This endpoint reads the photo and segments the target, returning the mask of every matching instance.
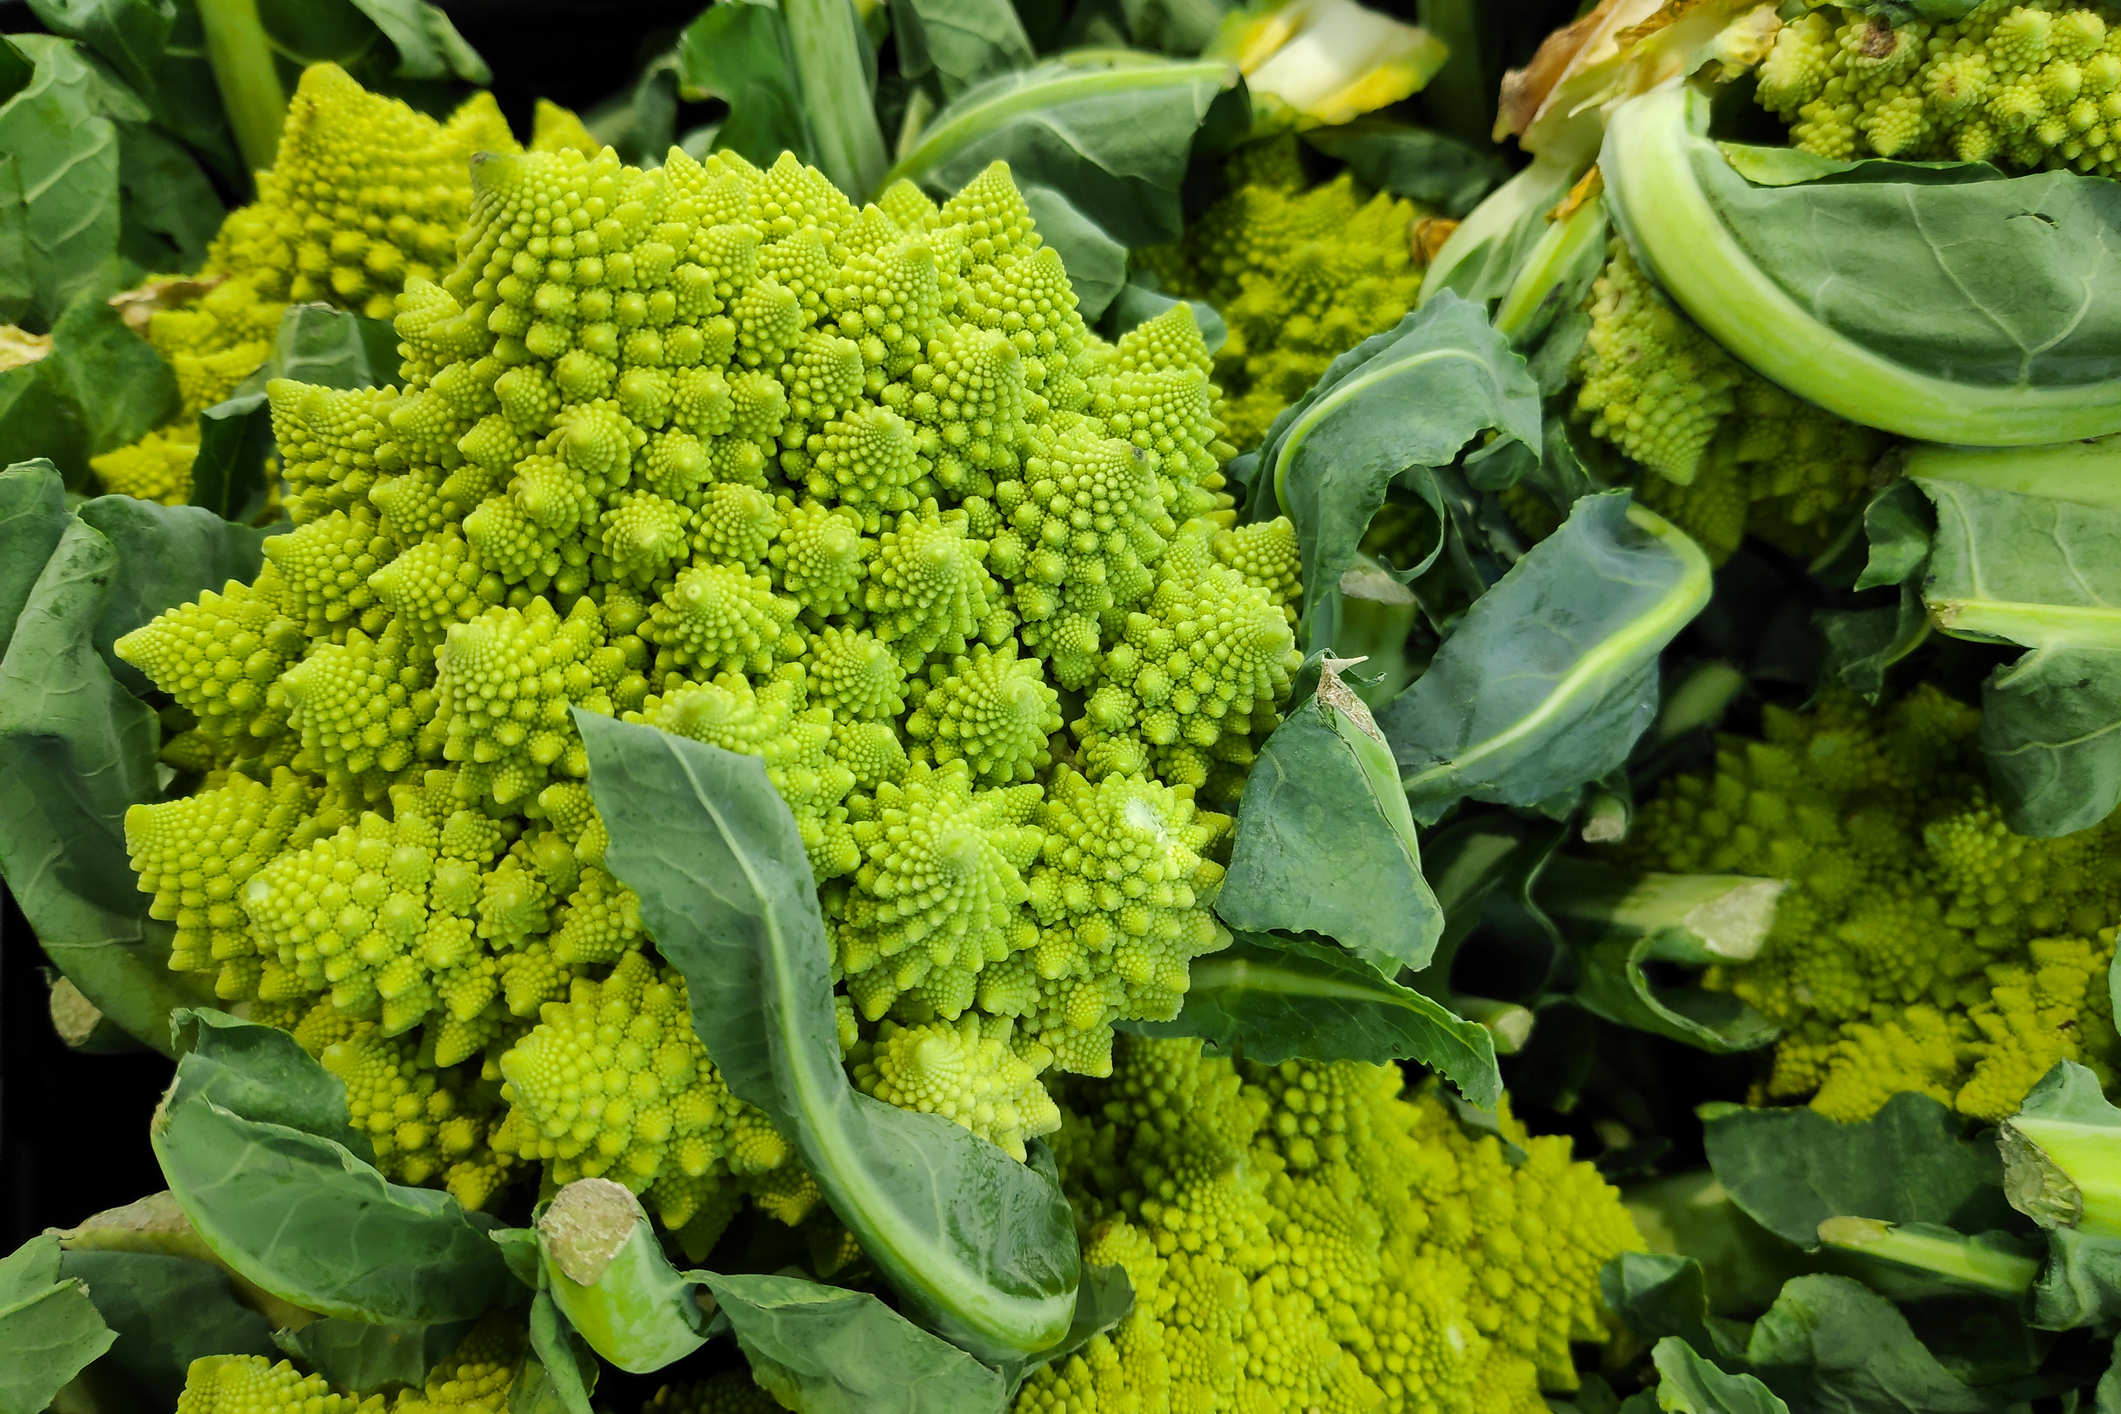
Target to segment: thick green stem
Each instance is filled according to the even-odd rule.
[[[818,166],[842,190],[858,202],[876,191],[888,160],[857,41],[859,18],[851,0],[782,0],[803,96],[816,137]]]
[[[707,1315],[699,1297],[704,1288],[675,1269],[662,1252],[635,1196],[623,1186],[602,1178],[582,1179],[563,1188],[537,1222],[537,1238],[551,1297],[572,1325],[599,1355],[629,1373],[652,1373],[688,1355],[706,1343]]]
[[[1920,444],[1908,449],[1903,468],[1905,476],[1951,480],[1992,489],[2104,507],[2121,507],[2121,433],[2095,439],[2024,448],[1967,447]]]
[[[287,95],[281,84],[273,52],[262,25],[256,0],[197,0],[210,61],[225,110],[247,168],[255,174],[270,169],[274,162],[287,108]]]
[[[1817,1233],[1823,1245],[1886,1261],[2007,1297],[2023,1296],[2039,1274],[2040,1262],[2035,1258],[2001,1248],[1978,1236],[1972,1238],[1943,1228],[1892,1224],[1876,1219],[1842,1216],[1821,1221]]]

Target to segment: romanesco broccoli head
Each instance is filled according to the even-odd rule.
[[[1979,716],[1926,685],[1889,708],[1873,709],[1846,695],[1831,695],[1806,715],[1768,708],[1763,740],[1725,739],[1712,772],[1673,778],[1641,811],[1615,857],[1654,870],[1754,874],[1788,880],[1772,930],[1755,960],[1711,969],[1707,984],[1735,993],[1785,1029],[1759,1097],[1804,1100],[1837,1119],[1866,1118],[1896,1091],[1919,1090],[1983,1120],[2005,1118],[2049,1067],[2065,1058],[2090,1066],[2108,1082],[2120,1056],[2106,980],[2121,916],[2121,876],[2111,824],[2052,840],[2009,833],[1987,793],[1972,750]]]
[[[1176,1012],[1194,959],[1227,941],[1209,913],[1245,768],[1287,702],[1298,566],[1287,523],[1230,530],[1219,395],[1200,333],[1183,305],[1107,344],[1088,329],[1005,166],[993,167],[940,207],[906,187],[861,210],[791,156],[763,172],[725,154],[644,171],[575,148],[477,157],[453,267],[408,276],[395,305],[402,384],[349,392],[276,381],[268,390],[294,529],[269,541],[260,575],[162,614],[117,649],[173,698],[169,752],[192,792],[135,811],[128,836],[156,911],[179,925],[174,961],[295,1034],[339,1076],[386,1172],[488,1205],[517,1177],[611,1176],[702,1251],[744,1202],[798,1222],[820,1199],[764,1116],[733,1100],[690,1029],[682,979],[655,961],[632,893],[607,871],[574,710],[623,717],[758,758],[794,817],[821,893],[856,1084],[891,1103],[948,1116],[1013,1153],[1057,1124],[1052,1077],[1108,1070],[1115,1023]]]
[[[1292,1061],[1272,1067],[1202,1056],[1200,1041],[1127,1037],[1115,1047],[1111,1079],[1075,1084],[1055,1146],[1068,1192],[1088,1225],[1085,1260],[1120,1264],[1135,1289],[1135,1306],[1115,1329],[1033,1376],[1014,1405],[1020,1414],[1078,1414],[1136,1408],[1443,1410],[1541,1409],[1540,1390],[1574,1387],[1568,1341],[1604,1338],[1596,1272],[1611,1257],[1641,1244],[1616,1194],[1587,1164],[1571,1162],[1565,1138],[1529,1138],[1504,1111],[1499,1124],[1526,1159],[1513,1167],[1497,1135],[1470,1136],[1433,1086],[1407,1094],[1396,1067]]]

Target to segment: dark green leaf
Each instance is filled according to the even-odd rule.
[[[762,1107],[794,1144],[834,1210],[911,1309],[965,1348],[998,1361],[1028,1356],[1062,1339],[1074,1309],[1080,1257],[1067,1206],[1054,1184],[950,1120],[894,1108],[853,1091],[841,1064],[825,936],[812,874],[795,823],[757,759],[577,711],[591,764],[590,788],[611,836],[606,866],[641,897],[642,921],[664,955],[687,976],[694,1027],[735,1095]]]
[[[893,32],[899,46],[902,72],[911,80],[933,75],[946,103],[980,80],[1031,64],[1034,58],[1030,39],[1010,0],[902,0],[892,6]]]
[[[1285,512],[1295,522],[1304,568],[1304,630],[1306,650],[1333,650],[1339,625],[1339,579],[1355,562],[1359,543],[1396,476],[1450,463],[1473,438],[1490,429],[1533,446],[1540,441],[1539,395],[1520,358],[1492,328],[1480,307],[1452,296],[1437,300],[1334,360],[1317,384],[1275,418],[1260,449],[1246,517],[1257,522]],[[1441,509],[1432,486],[1427,499]]]
[[[417,1386],[456,1347],[471,1328],[470,1321],[420,1325],[388,1325],[326,1317],[280,1336],[282,1348],[339,1387],[363,1393],[393,1382]]]
[[[911,1324],[872,1295],[777,1275],[703,1275],[751,1365],[754,1379],[786,1405],[816,1414],[1002,1414],[1009,1391],[1001,1376],[956,1347]]]
[[[120,127],[120,185],[125,198],[121,219],[121,250],[131,261],[149,271],[199,269],[226,212],[206,174],[187,151],[158,130],[143,124],[129,123]]]
[[[96,111],[97,79],[68,42],[47,36],[17,35],[11,42],[37,65],[32,81],[0,106],[0,150],[14,157],[19,188],[25,199],[25,224],[33,295],[26,317],[32,328],[47,328],[79,294],[115,284],[114,260],[119,231],[119,144],[116,124]]]
[[[418,0],[350,0],[369,19],[397,51],[397,64],[392,76],[403,80],[459,80],[480,86],[492,82],[491,70],[473,48],[463,39],[441,7]]]
[[[1888,1301],[1850,1278],[1812,1274],[1791,1279],[1765,1315],[1755,1325],[1745,1353],[1754,1374],[1793,1408],[1859,1414],[1903,1414],[1916,1409],[1928,1414],[2000,1414],[2006,1401],[1996,1395],[1970,1388],[1951,1376],[1914,1334],[1904,1316]]]
[[[225,179],[246,187],[248,177],[237,154],[208,57],[195,2],[160,3],[156,0],[31,0],[31,9],[49,30],[84,44],[131,85],[152,112],[155,123],[201,155]]]
[[[1651,1341],[1674,1336],[1698,1353],[1726,1364],[1741,1357],[1744,1333],[1710,1315],[1705,1275],[1701,1263],[1690,1256],[1635,1252],[1618,1255],[1600,1271],[1600,1293],[1607,1307],[1640,1337]]]
[[[1662,1035],[1712,1053],[1742,1052],[1767,1045],[1777,1037],[1779,1027],[1731,993],[1711,990],[1690,983],[1672,984],[1654,979],[1647,965],[1665,961],[1700,963],[1698,944],[1655,933],[1633,937],[1609,937],[1574,947],[1580,978],[1570,996],[1578,1005],[1615,1024]]]
[[[148,1408],[173,1409],[184,1385],[187,1368],[193,1359],[212,1354],[247,1354],[277,1356],[268,1320],[238,1300],[226,1272],[210,1262],[150,1252],[79,1250],[64,1253],[61,1275],[83,1281],[98,1312],[117,1336],[103,1363],[116,1368]]]
[[[61,1279],[59,1243],[54,1236],[36,1237],[0,1262],[0,1352],[0,1414],[42,1414],[60,1389],[112,1345],[114,1338],[79,1280]]]
[[[510,1414],[593,1414],[590,1400],[600,1369],[599,1362],[583,1340],[569,1328],[548,1292],[540,1290],[533,1301],[528,1320],[531,1348],[535,1358],[512,1396]]]
[[[1430,962],[1445,920],[1422,872],[1414,825],[1390,754],[1364,705],[1331,672],[1330,659],[1316,696],[1292,712],[1271,735],[1245,783],[1229,869],[1214,907],[1232,927],[1260,932],[1278,929],[1328,936],[1388,977]]]
[[[1656,1407],[1674,1414],[1790,1414],[1789,1406],[1751,1375],[1729,1373],[1696,1352],[1689,1343],[1675,1336],[1659,1341],[1653,1352],[1653,1361],[1660,1375]]]
[[[1183,227],[1179,195],[1194,135],[1208,122],[1216,100],[1239,82],[1235,67],[1214,61],[1179,62],[1109,50],[1079,53],[998,75],[965,91],[924,128],[912,150],[903,153],[884,181],[907,178],[939,195],[956,191],[996,160],[1007,161],[1017,181],[1054,188],[1112,236],[1132,248],[1174,239]]]
[[[1508,175],[1508,168],[1494,153],[1480,150],[1442,133],[1369,115],[1345,124],[1306,131],[1302,137],[1312,146],[1347,163],[1349,170],[1366,186],[1435,208],[1448,217],[1463,217]]]
[[[1108,235],[1056,190],[1030,183],[1022,191],[1041,238],[1060,253],[1083,319],[1094,324],[1126,284],[1127,249]]]
[[[53,353],[38,365],[53,393],[78,406],[88,454],[96,455],[126,444],[174,416],[180,403],[174,375],[148,342],[125,324],[123,318],[96,292],[75,299],[53,327]]]
[[[388,1183],[352,1146],[343,1085],[282,1032],[204,1010],[189,1015],[200,1027],[151,1128],[151,1140],[169,1186],[195,1231],[231,1269],[277,1297],[321,1314],[381,1323],[415,1324],[469,1319],[498,1303],[513,1283],[499,1249],[484,1235],[491,1221],[477,1220],[445,1193]]]
[[[1241,1049],[1246,1057],[1269,1064],[1293,1057],[1378,1063],[1412,1058],[1444,1075],[1476,1104],[1493,1106],[1502,1094],[1491,1034],[1425,995],[1395,984],[1344,951],[1300,939],[1238,933],[1226,950],[1195,960],[1183,1011],[1173,1022],[1122,1022],[1122,1029],[1149,1035],[1198,1035],[1225,1053]]]
[[[1531,806],[1574,790],[1620,766],[1657,711],[1657,655],[1708,601],[1711,573],[1707,559],[1691,540],[1629,502],[1626,491],[1580,499],[1561,528],[1533,548],[1470,608],[1422,677],[1381,713],[1380,724],[1394,749],[1417,820],[1432,821],[1461,797]]]
[[[1968,1232],[2025,1227],[2002,1197],[2000,1164],[1993,1141],[1963,1137],[1961,1122],[1939,1101],[1912,1092],[1895,1095],[1869,1120],[1844,1125],[1807,1108],[1763,1109],[1726,1107],[1705,1116],[1705,1142],[1711,1166],[1740,1208],[1767,1229],[1804,1248],[1816,1247],[1818,1223],[1834,1216],[1868,1217],[1896,1223],[1935,1223]]]
[[[682,34],[677,51],[677,76],[681,91],[687,99],[721,98],[731,109],[714,142],[765,168],[786,150],[809,162],[816,155],[816,140],[807,115],[785,18],[778,5],[757,0],[725,0],[706,9]]]

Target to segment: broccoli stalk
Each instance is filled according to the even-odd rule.
[[[1999,1127],[1998,1146],[2003,1159],[2005,1193],[2012,1205],[2046,1228],[2072,1228],[2090,1237],[2121,1238],[2121,1111],[2106,1101],[2097,1077],[2086,1067],[2066,1061],[2058,1063],[2027,1095],[2021,1109]]]
[[[629,1373],[649,1373],[663,1368],[706,1344],[711,1297],[702,1302],[700,1285],[680,1274],[663,1254],[637,1198],[619,1182],[589,1177],[564,1186],[537,1220],[537,1241],[549,1294],[573,1327],[598,1354]]]
[[[1551,861],[1540,878],[1538,902],[1558,918],[1602,936],[1656,936],[1661,960],[1703,965],[1748,961],[1756,956],[1773,925],[1777,903],[1788,886],[1781,880],[1737,875],[1638,873],[1599,862],[1563,857]]]
[[[2121,433],[2095,439],[2024,448],[1963,447],[1922,444],[1909,448],[1900,468],[1905,477],[1950,480],[1991,489],[2103,507],[2121,507]]]
[[[198,8],[212,71],[247,170],[256,174],[274,166],[288,97],[279,75],[271,43],[265,33],[256,0],[199,0]]]
[[[2022,1297],[2032,1286],[2042,1266],[2037,1258],[2024,1254],[2015,1240],[2001,1233],[1967,1235],[1933,1224],[1896,1224],[1866,1217],[1838,1216],[1820,1222],[1817,1234],[1822,1245],[1927,1273],[1935,1277],[2010,1298]]]

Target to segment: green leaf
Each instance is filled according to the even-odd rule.
[[[1951,1376],[1915,1335],[1904,1316],[1891,1303],[1852,1279],[1825,1274],[1793,1278],[1754,1327],[1745,1354],[1754,1374],[1792,1408],[1846,1411],[1850,1414],[1901,1414],[1914,1409],[1929,1414],[2000,1414],[2006,1403],[2001,1397],[1970,1388]]]
[[[1240,92],[1236,67],[1216,61],[1173,61],[1121,51],[1084,51],[995,76],[963,92],[930,122],[883,179],[882,186],[904,177],[939,195],[956,191],[996,160],[1007,161],[1017,181],[1053,188],[1119,241],[1133,248],[1175,239],[1183,225],[1179,194],[1193,141],[1223,94]]]
[[[61,1275],[84,1282],[96,1309],[117,1337],[102,1362],[120,1373],[147,1408],[175,1408],[191,1360],[211,1354],[252,1354],[278,1357],[268,1320],[238,1300],[226,1272],[210,1262],[152,1252],[69,1250],[62,1256]]]
[[[703,1275],[752,1367],[753,1378],[786,1406],[817,1414],[998,1414],[1007,1407],[1008,1386],[1000,1375],[956,1347],[912,1325],[872,1295],[778,1275]]]
[[[1534,447],[1540,445],[1540,399],[1522,360],[1492,328],[1479,307],[1454,296],[1437,300],[1335,359],[1315,385],[1274,419],[1259,452],[1245,514],[1255,522],[1286,512],[1296,526],[1304,571],[1303,628],[1306,651],[1333,650],[1339,626],[1341,576],[1355,564],[1359,543],[1395,477],[1451,463],[1471,441],[1489,429]],[[1440,511],[1440,498],[1428,476],[1420,475],[1423,496]],[[1409,575],[1434,560],[1434,550]]]
[[[61,1278],[59,1241],[49,1234],[33,1239],[0,1262],[0,1350],[7,1352],[0,1364],[0,1414],[43,1414],[57,1392],[109,1347],[116,1337],[99,1315],[81,1281]]]
[[[527,1321],[536,1374],[526,1369],[521,1400],[511,1399],[511,1414],[592,1414],[590,1396],[596,1386],[601,1368],[594,1354],[565,1321],[549,1293],[540,1290],[533,1301]]]
[[[1838,179],[1756,187],[1707,134],[1711,100],[1696,90],[1671,85],[1632,99],[1611,114],[1599,163],[1614,214],[1637,256],[1675,302],[1726,350],[1800,398],[1844,418],[1920,440],[1983,446],[2047,444],[2121,431],[2121,406],[2110,393],[2121,366],[2121,285],[2111,275],[2121,248],[2121,187],[2102,179],[2055,171],[2015,177],[1977,167],[1876,162]]]
[[[79,410],[88,454],[97,455],[129,443],[175,416],[179,405],[177,383],[168,366],[144,338],[126,325],[121,315],[96,292],[77,298],[53,326],[53,353],[37,365],[56,395],[69,399]]]
[[[2062,836],[2100,822],[2121,802],[2121,568],[2102,549],[2121,533],[2121,508],[2008,490],[1977,482],[1927,477],[1897,482],[1868,506],[1864,524],[1872,547],[1858,589],[1900,583],[1909,599],[1918,596],[1930,624],[1953,637],[2024,646],[2032,651],[1994,674],[1984,686],[1980,742],[1994,788],[2013,831],[2041,837]]]
[[[397,64],[392,76],[404,80],[459,80],[482,87],[493,80],[489,66],[462,37],[441,7],[418,0],[349,0],[371,22],[396,50]]]
[[[2024,1227],[2003,1200],[2001,1167],[1994,1143],[1963,1137],[1963,1125],[1944,1104],[1911,1091],[1894,1096],[1868,1121],[1841,1124],[1807,1108],[1758,1109],[1727,1106],[1703,1115],[1707,1157],[1730,1196],[1746,1214],[1777,1235],[1806,1249],[1816,1247],[1819,1222],[1838,1216],[1867,1217],[1895,1223],[1933,1223],[1969,1232]]]
[[[1675,1338],[1704,1355],[1725,1363],[1741,1357],[1744,1331],[1711,1316],[1703,1264],[1689,1256],[1630,1251],[1613,1258],[1599,1273],[1602,1301],[1636,1334],[1645,1339]]]
[[[888,160],[873,101],[877,78],[874,50],[853,0],[779,0],[787,21],[790,47],[817,149],[815,165],[856,202],[881,190],[880,179]]]
[[[899,46],[902,74],[917,81],[932,74],[946,103],[980,80],[1030,65],[1034,60],[1031,41],[1010,0],[901,0],[891,6],[893,33]]]
[[[1619,768],[1657,710],[1657,655],[1708,601],[1712,571],[1694,542],[1617,491],[1580,499],[1560,529],[1534,547],[1473,605],[1422,676],[1380,715],[1417,819],[1430,822],[1461,798],[1534,806]]]
[[[363,1393],[393,1382],[421,1386],[430,1371],[453,1351],[473,1325],[468,1321],[413,1325],[378,1324],[326,1317],[291,1332],[280,1332],[281,1350],[304,1361],[335,1386]]]
[[[1085,321],[1095,323],[1126,284],[1128,258],[1126,248],[1107,234],[1056,190],[1032,183],[1021,190],[1041,238],[1060,253],[1078,303],[1078,312]]]
[[[721,98],[730,108],[716,135],[715,146],[732,150],[760,167],[769,166],[784,149],[809,162],[816,154],[816,142],[804,105],[785,18],[778,5],[754,0],[726,0],[709,7],[682,32],[677,51],[677,75],[682,95],[689,99]]]
[[[367,1147],[348,1124],[343,1084],[281,1032],[208,1010],[184,1014],[198,1029],[151,1127],[150,1139],[172,1193],[202,1241],[235,1272],[281,1299],[325,1315],[378,1323],[413,1324],[470,1319],[501,1301],[513,1282],[499,1249],[484,1236],[492,1222],[470,1215],[447,1193],[388,1183],[365,1158]]]
[[[1652,1360],[1659,1374],[1658,1407],[1674,1414],[1790,1414],[1790,1407],[1752,1375],[1728,1373],[1698,1353],[1687,1342],[1673,1335],[1660,1340],[1653,1350]]]
[[[68,42],[47,36],[17,34],[10,42],[36,64],[31,82],[0,106],[0,150],[13,156],[24,205],[29,270],[33,293],[25,318],[32,328],[46,329],[78,295],[115,287],[115,255],[120,225],[118,132],[115,124],[96,110],[97,79]]]
[[[42,368],[50,359],[48,354],[40,361],[0,372],[0,461],[12,464],[38,459],[54,465],[75,485],[85,484],[89,476],[87,438],[79,406],[55,393]]]
[[[826,941],[812,874],[794,822],[757,759],[577,711],[591,765],[590,790],[612,838],[605,865],[640,896],[644,927],[688,982],[694,1027],[735,1095],[763,1108],[795,1146],[830,1204],[914,1314],[975,1354],[1000,1361],[1024,1357],[1056,1343],[1069,1327],[1079,1276],[1079,1253],[1068,1208],[1055,1184],[946,1118],[897,1109],[854,1091],[841,1064]]]
[[[1667,962],[1699,963],[1698,951],[1684,940],[1675,940],[1662,933],[1633,937],[1612,937],[1575,948],[1580,977],[1569,997],[1590,1012],[1615,1024],[1664,1036],[1716,1055],[1755,1050],[1776,1040],[1778,1025],[1735,996],[1688,983],[1674,984],[1655,979],[1650,965]]]
[[[205,262],[208,248],[227,212],[202,167],[184,148],[157,129],[137,122],[120,126],[121,251],[132,263],[150,271],[199,269]]]
[[[1330,658],[1323,663],[1318,692],[1275,728],[1246,780],[1228,872],[1214,907],[1232,927],[1260,932],[1278,929],[1328,936],[1387,976],[1428,965],[1442,931],[1445,918],[1423,875],[1415,830],[1391,755],[1366,706],[1342,683]]]
[[[212,1000],[202,980],[166,969],[170,925],[149,919],[124,847],[123,814],[130,805],[159,798],[155,714],[123,686],[108,648],[115,638],[207,587],[253,573],[260,560],[258,533],[188,508],[167,508],[123,497],[98,498],[67,514],[59,479],[48,463],[27,463],[0,473],[0,868],[47,953],[104,1014],[145,1043],[167,1052],[169,1010]]]
[[[2097,1325],[2109,1325],[2121,1311],[2121,1240],[2094,1235],[2071,1228],[2061,1228],[2048,1233],[2046,1260],[2033,1287],[2027,1321],[2035,1327],[2048,1330],[2066,1330]]]
[[[1300,134],[1308,145],[1344,162],[1362,185],[1434,208],[1447,217],[1461,218],[1475,208],[1485,195],[1509,175],[1509,168],[1492,152],[1482,151],[1446,134],[1372,115],[1335,126],[1313,129]]]
[[[1491,1033],[1423,994],[1398,985],[1342,950],[1299,939],[1240,933],[1225,950],[1195,960],[1183,1010],[1170,1022],[1123,1021],[1121,1028],[1138,1034],[1200,1036],[1218,1049],[1270,1064],[1294,1057],[1322,1060],[1350,1059],[1372,1063],[1411,1058],[1447,1077],[1473,1103],[1491,1108],[1503,1093]]]
[[[141,96],[157,125],[200,154],[222,178],[245,187],[249,178],[238,156],[204,46],[204,38],[195,3],[158,3],[154,0],[31,0],[30,9],[50,31],[83,44],[111,67]]]

